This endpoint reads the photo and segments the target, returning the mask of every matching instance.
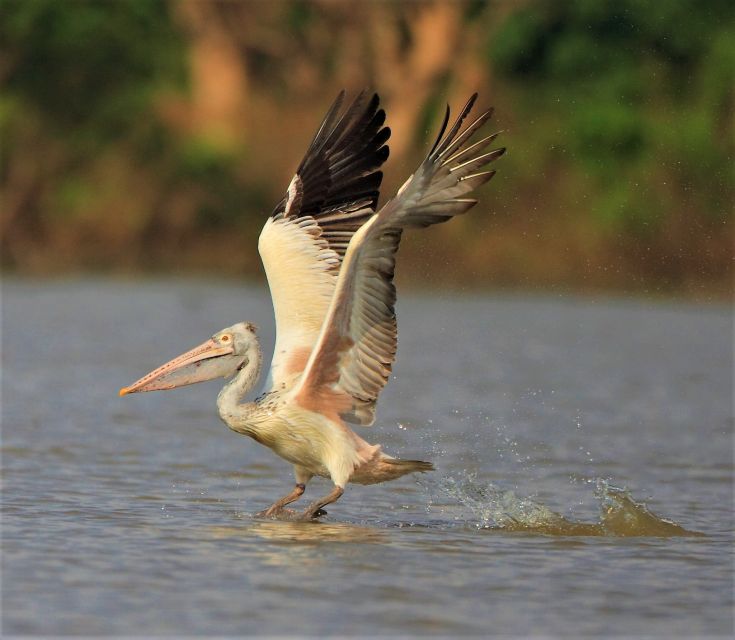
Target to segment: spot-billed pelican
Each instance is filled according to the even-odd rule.
[[[242,400],[259,379],[262,357],[254,325],[240,322],[213,335],[210,339],[120,390],[120,395],[173,388],[220,377],[233,377],[218,394],[217,405],[221,418],[231,430],[254,439],[294,465],[296,484],[292,491],[259,515],[270,517],[294,513],[283,508],[301,497],[313,475],[332,479],[334,490],[311,503],[297,518],[312,519],[324,514],[323,507],[341,498],[347,483],[371,484],[395,479],[408,473],[433,469],[432,463],[391,457],[353,432],[345,422],[366,426],[373,424],[378,395],[387,382],[396,353],[397,331],[393,277],[397,249],[404,228],[430,226],[466,212],[478,202],[465,196],[495,175],[484,167],[504,153],[503,148],[485,152],[497,133],[471,143],[473,136],[493,114],[488,109],[462,130],[462,126],[478,95],[473,94],[448,132],[449,107],[438,136],[426,159],[392,199],[376,212],[382,173],[379,169],[388,156],[389,131],[377,94],[367,101],[362,93],[343,111],[344,91],[328,111],[287,190],[261,232],[258,246],[270,287],[278,336],[264,391],[253,403]]]

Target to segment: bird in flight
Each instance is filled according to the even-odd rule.
[[[449,129],[449,106],[435,143],[420,167],[379,211],[377,205],[383,175],[380,168],[388,156],[389,131],[377,94],[368,99],[363,92],[345,109],[342,91],[327,113],[287,189],[260,234],[258,246],[272,295],[277,334],[274,352],[263,393],[250,403],[243,400],[259,380],[263,359],[254,324],[241,322],[214,334],[208,341],[173,359],[120,391],[120,395],[175,388],[220,377],[231,378],[216,398],[219,415],[229,428],[266,446],[293,465],[296,483],[291,492],[257,515],[310,520],[325,514],[323,508],[341,497],[347,483],[374,484],[433,469],[432,463],[394,458],[363,439],[346,424],[373,425],[378,395],[388,380],[397,349],[396,292],[393,280],[397,250],[404,229],[441,223],[472,208],[478,201],[466,196],[496,174],[485,167],[504,153],[504,148],[487,151],[498,134],[472,140],[492,115],[491,108],[462,128],[478,96],[474,93]],[[298,513],[284,508],[300,498],[314,475],[330,479],[334,489]]]

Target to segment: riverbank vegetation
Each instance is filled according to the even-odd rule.
[[[262,3],[203,0],[97,1],[3,0],[1,22],[0,170],[2,177],[2,264],[6,271],[49,275],[74,271],[227,273],[261,277],[255,243],[262,223],[283,192],[319,120],[341,87],[354,93],[367,85],[380,93],[393,133],[383,192],[388,197],[411,172],[433,138],[446,101],[456,107],[476,89],[483,105],[493,104],[508,153],[473,213],[448,225],[406,239],[399,270],[407,279],[457,286],[511,286],[724,295],[730,290],[733,239],[735,12],[728,1],[671,0],[657,4],[628,0],[572,1],[356,3],[323,1]]]

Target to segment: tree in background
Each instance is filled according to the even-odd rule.
[[[523,161],[549,173],[566,193],[558,194],[583,220],[628,260],[659,277],[679,283],[700,268],[716,270],[728,262],[733,202],[733,124],[735,52],[735,14],[731,2],[700,3],[690,0],[649,4],[627,0],[594,2],[579,0],[565,3],[533,3],[511,14],[489,44],[489,55],[499,73],[503,75],[517,110],[516,119],[529,119],[535,134],[528,136]]]
[[[338,90],[374,87],[381,93],[393,134],[385,193],[396,188],[419,159],[447,100],[455,104],[474,90],[496,105],[510,151],[479,212],[404,248],[405,272],[419,273],[427,255],[447,262],[447,278],[486,283],[692,289],[714,283],[728,288],[731,247],[733,176],[731,171],[735,19],[729,3],[603,1],[488,3],[483,2],[337,3],[328,1],[260,3],[211,0],[75,0],[3,0],[0,123],[3,194],[2,256],[5,266],[43,272],[60,267],[164,268],[176,265],[254,273],[258,265],[252,243],[270,206],[278,200],[322,113]]]

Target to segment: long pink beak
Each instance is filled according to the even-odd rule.
[[[120,389],[119,395],[123,396],[131,393],[170,389],[227,375],[232,374],[232,367],[217,363],[211,359],[234,354],[233,346],[223,346],[211,339],[204,343],[170,361],[146,375],[131,385]]]

